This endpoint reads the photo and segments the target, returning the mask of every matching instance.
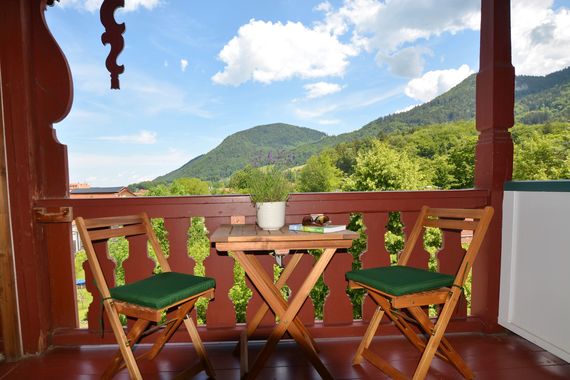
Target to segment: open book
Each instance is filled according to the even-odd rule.
[[[332,225],[316,226],[310,225],[312,226],[307,226],[300,224],[289,224],[289,230],[294,231],[312,232],[317,233],[329,233],[342,231],[346,230],[346,225]]]

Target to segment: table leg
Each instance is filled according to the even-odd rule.
[[[275,286],[280,290],[285,286],[287,281],[302,258],[303,253],[291,254],[291,259],[281,274]],[[270,309],[267,303],[263,303],[254,316],[251,320],[247,322],[246,337],[249,338],[255,331],[261,322],[265,315]],[[239,340],[234,351],[236,354],[240,352],[240,343]]]
[[[255,256],[251,255],[246,257],[262,279],[265,283],[266,287],[275,295],[276,300],[280,303],[282,307],[281,311],[274,310],[277,317],[281,318],[288,306],[287,302],[283,298],[280,292],[277,288],[273,283],[273,279],[268,275],[263,267],[259,261]],[[296,316],[293,321],[294,325],[301,331],[302,335],[305,339],[313,351],[317,352],[316,344],[310,335],[308,331],[300,319],[299,320]],[[265,305],[270,306],[266,301]],[[261,296],[265,297],[264,295]]]
[[[300,261],[303,255],[302,253],[292,254],[292,258],[283,271],[276,284],[275,285],[277,289],[281,290],[286,284],[286,282]],[[265,302],[259,309],[256,313],[251,322],[247,322],[247,335],[249,338],[257,328],[265,315],[269,310],[269,306]]]
[[[288,330],[307,355],[309,359],[323,379],[332,379],[332,377],[320,359],[305,338],[303,331],[298,328],[295,322],[299,311],[319,277],[324,271],[335,253],[336,249],[332,248],[327,248],[323,253],[312,269],[310,273],[289,305],[285,304],[285,310],[279,299],[284,302],[279,292],[272,283],[268,284],[261,274],[260,276],[254,264],[250,263],[244,252],[239,252],[240,262],[244,262],[244,269],[252,281],[254,283],[269,305],[280,319],[279,323],[272,332],[266,344],[256,359],[250,371],[247,375],[247,378],[255,378],[285,332]]]

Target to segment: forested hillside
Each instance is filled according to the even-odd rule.
[[[543,78],[537,77],[522,76],[517,78],[516,88],[517,100],[515,108],[515,113],[517,121],[526,124],[540,124],[555,121],[561,121],[566,122],[570,121],[570,68],[551,74]]]
[[[248,164],[259,165],[269,162],[279,162],[291,167],[304,164],[311,156],[341,144],[353,143],[370,138],[379,138],[396,137],[429,126],[473,120],[475,115],[475,83],[476,75],[472,75],[455,87],[431,101],[404,112],[381,117],[352,132],[335,136],[329,136],[315,130],[284,124],[274,124],[259,126],[228,136],[220,145],[206,154],[195,158],[180,168],[156,179],[147,185],[172,182],[175,178],[194,177],[210,181],[217,181],[227,179],[234,173]],[[515,117],[518,123],[528,125],[544,124],[551,122],[570,122],[570,68],[541,77],[521,76],[516,78],[516,89]],[[474,133],[474,128],[464,130],[469,134]]]
[[[255,161],[258,164],[262,164],[268,160],[287,160],[293,149],[309,142],[317,142],[326,135],[321,132],[307,128],[299,127],[287,124],[277,123],[268,125],[262,125],[230,135],[219,145],[213,150],[190,161],[179,169],[160,177],[156,178],[153,182],[159,183],[164,182],[171,182],[177,178],[188,177],[193,177],[211,181],[215,181],[228,177],[234,172]]]

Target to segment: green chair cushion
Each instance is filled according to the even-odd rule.
[[[452,285],[454,281],[454,276],[425,270],[417,268],[404,266],[386,266],[348,272],[345,277],[350,280],[364,284],[385,293],[397,296],[436,289],[438,288]]]
[[[138,305],[157,309],[161,309],[177,302],[215,287],[215,279],[174,272],[164,272],[139,281],[110,289],[111,298],[118,300]]]

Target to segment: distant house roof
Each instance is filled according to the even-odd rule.
[[[127,187],[121,186],[119,187],[100,187],[82,188],[70,189],[70,198],[115,198],[132,197],[137,196],[130,191]]]
[[[122,192],[120,191],[126,188],[124,187],[118,186],[120,187],[99,187],[81,188],[73,189],[69,192],[72,194],[108,194],[117,193]]]

